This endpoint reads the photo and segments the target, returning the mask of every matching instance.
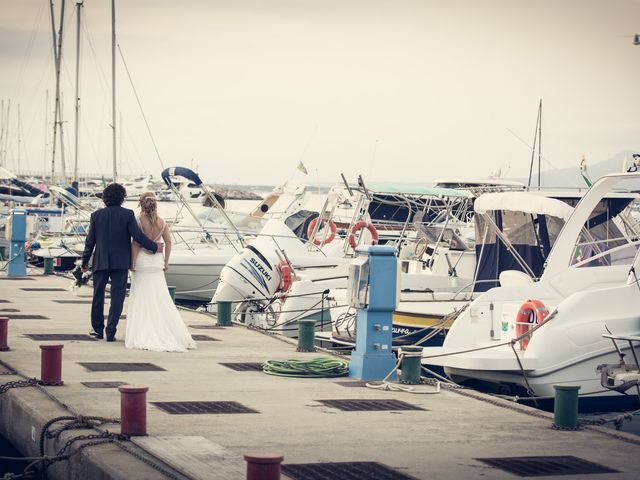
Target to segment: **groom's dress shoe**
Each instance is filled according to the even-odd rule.
[[[92,330],[89,334],[90,336],[99,340],[103,339],[103,335],[96,332]]]
[[[116,341],[115,337],[107,337],[106,341],[109,342],[114,342]]]

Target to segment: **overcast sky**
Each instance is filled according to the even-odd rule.
[[[629,0],[490,0],[223,0],[129,0],[116,3],[118,41],[164,166],[197,166],[205,183],[273,184],[290,177],[301,159],[309,172],[308,181],[338,181],[340,171],[352,178],[361,173],[367,179],[418,183],[448,177],[484,177],[502,168],[510,177],[527,175],[539,99],[543,98],[543,149],[547,166],[564,167],[578,164],[583,154],[593,164],[624,150],[640,150],[640,46],[633,46],[633,34],[640,31],[640,2]],[[14,170],[19,157],[23,169],[50,169],[52,125],[46,126],[46,90],[50,99],[48,118],[52,122],[54,83],[53,52],[48,0],[0,0],[0,99],[11,102],[7,164]],[[87,0],[84,9],[80,93],[81,100],[80,171],[111,173],[111,1]],[[117,61],[117,108],[122,120],[119,158],[125,173],[149,172],[158,175],[162,169],[118,52]],[[75,46],[74,1],[68,1],[64,27],[62,84],[67,165],[73,163]],[[21,133],[18,137],[17,104],[21,104]],[[61,0],[55,6],[57,23]]]

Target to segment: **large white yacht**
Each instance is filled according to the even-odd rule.
[[[622,173],[601,177],[584,196],[561,231],[548,257],[540,281],[534,281],[526,275],[507,273],[501,277],[500,286],[489,290],[474,300],[455,321],[441,347],[426,348],[423,353],[423,365],[442,366],[449,377],[459,382],[478,381],[509,389],[512,393],[536,396],[554,396],[554,385],[580,385],[580,394],[590,398],[605,397],[623,401],[624,394],[603,387],[599,365],[619,363],[619,356],[610,339],[602,336],[609,333],[620,336],[637,336],[640,332],[640,286],[636,272],[640,270],[640,257],[637,253],[640,239],[632,211],[640,189],[640,173]],[[626,342],[620,349],[630,349]]]

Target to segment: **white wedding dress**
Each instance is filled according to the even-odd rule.
[[[164,254],[154,254],[141,248],[138,254],[132,275],[126,320],[125,343],[127,348],[157,351],[183,352],[197,347],[170,296],[163,271],[164,261]],[[162,237],[162,230],[154,241],[158,242]]]

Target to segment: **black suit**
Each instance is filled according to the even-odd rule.
[[[92,265],[94,289],[91,313],[91,319],[93,330],[102,336],[105,329],[108,338],[115,336],[117,326],[122,311],[126,289],[126,284],[131,258],[131,238],[137,241],[142,247],[155,253],[157,249],[156,243],[147,238],[141,230],[136,221],[133,211],[119,206],[110,206],[96,211],[91,215],[89,231],[85,243],[85,247],[82,259],[82,266],[86,268],[93,253],[93,260]],[[104,293],[109,277],[111,281],[111,302],[106,330],[104,324]]]

